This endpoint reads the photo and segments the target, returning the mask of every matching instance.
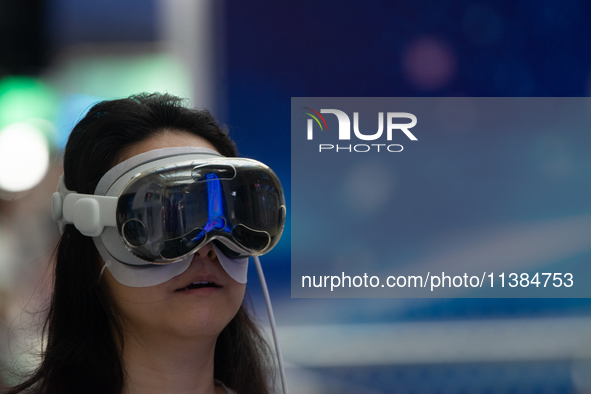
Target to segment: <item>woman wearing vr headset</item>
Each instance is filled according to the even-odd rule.
[[[40,366],[29,378],[8,393],[102,393],[124,394],[147,393],[269,393],[271,381],[269,348],[243,304],[248,256],[266,253],[279,240],[285,219],[285,207],[280,184],[274,173],[260,162],[238,158],[234,144],[209,113],[184,107],[181,100],[171,95],[143,94],[124,99],[97,103],[73,129],[64,153],[64,174],[53,200],[53,217],[59,222],[62,235],[56,253],[54,291],[45,324],[45,348]]]

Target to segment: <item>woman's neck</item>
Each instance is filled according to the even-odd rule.
[[[148,338],[138,335],[126,335],[123,351],[123,362],[126,374],[124,394],[159,394],[166,393],[189,394],[210,394],[225,393],[223,389],[214,385],[214,355],[216,338],[212,337],[196,339],[189,339],[160,335],[156,338]]]

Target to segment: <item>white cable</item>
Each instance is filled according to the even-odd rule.
[[[110,266],[110,261],[106,261],[99,274],[99,276],[97,282],[97,283],[100,282],[101,279],[103,275],[106,268]]]
[[[253,256],[255,264],[259,277],[265,300],[268,315],[271,327],[278,363],[282,385],[283,393],[288,394],[287,384],[283,365],[283,361],[277,337],[275,321],[270,298],[264,275],[260,261],[259,256]]]

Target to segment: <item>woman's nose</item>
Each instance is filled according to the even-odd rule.
[[[208,258],[212,260],[216,258],[217,256],[211,244],[212,243],[207,243],[196,252],[195,255],[200,258],[205,259],[203,258]]]

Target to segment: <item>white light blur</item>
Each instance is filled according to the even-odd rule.
[[[9,192],[21,192],[29,189],[37,185],[43,178],[47,171],[49,164],[49,149],[47,141],[43,134],[34,125],[24,122],[22,123],[13,123],[0,130],[0,189]]]
[[[189,98],[194,106],[208,108],[210,112],[216,114],[215,101],[216,90],[215,85],[216,70],[213,59],[216,59],[216,48],[218,44],[214,38],[216,34],[214,27],[214,16],[215,2],[211,0],[158,0],[156,3],[158,8],[159,24],[158,36],[164,52],[176,59],[190,72],[191,86],[186,86],[181,96]]]

